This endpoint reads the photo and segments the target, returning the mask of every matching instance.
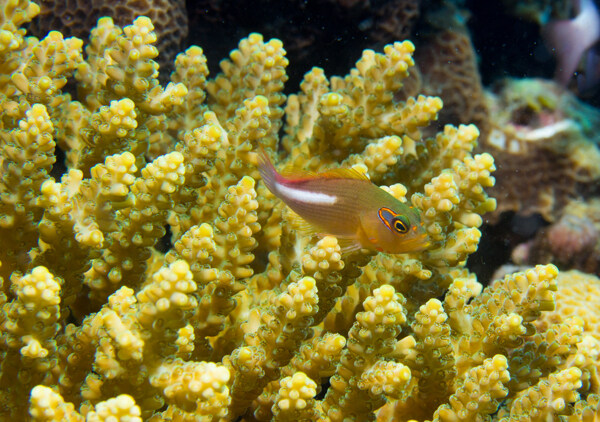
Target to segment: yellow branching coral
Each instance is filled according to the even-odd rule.
[[[344,415],[351,415],[358,420],[363,420],[378,407],[385,402],[384,397],[400,398],[411,377],[411,371],[403,364],[384,360],[395,348],[395,339],[401,331],[401,325],[406,321],[401,296],[397,295],[391,286],[385,285],[373,292],[373,296],[367,298],[363,304],[365,311],[357,314],[355,323],[349,333],[348,347],[341,356],[341,362],[331,380],[331,386],[324,399],[323,407],[327,415],[332,421],[343,420]]]
[[[34,421],[47,422],[71,421],[78,422],[88,421],[93,422],[105,422],[117,420],[126,420],[132,422],[140,422],[142,421],[140,408],[136,405],[134,400],[130,396],[123,394],[119,396],[97,404],[94,409],[88,412],[85,417],[74,410],[74,406],[70,403],[65,403],[59,395],[48,387],[38,386],[32,390],[31,397],[31,405],[30,414]]]
[[[65,403],[64,399],[57,393],[50,388],[42,385],[38,385],[31,390],[31,404],[29,412],[34,421],[52,422],[65,421],[82,422],[86,419],[75,410],[73,403]]]
[[[287,377],[281,380],[281,385],[275,405],[273,406],[274,420],[283,421],[314,420],[320,416],[317,409],[314,409],[316,402],[314,398],[316,394],[316,383],[302,372],[299,372],[290,377]]]
[[[556,417],[557,415],[568,414],[570,405],[579,399],[579,395],[576,390],[582,386],[581,379],[582,374],[579,368],[574,367],[559,372],[555,374],[550,374],[547,380],[541,380],[538,384],[527,389],[519,394],[512,404],[509,419],[521,419],[526,418],[532,421],[545,420]]]
[[[41,42],[31,47],[31,54],[27,60],[22,60],[17,71],[12,74],[11,80],[19,90],[35,101],[44,104],[53,102],[52,106],[57,106],[56,102],[65,99],[53,96],[67,83],[66,75],[73,71],[81,61],[81,51],[82,41],[76,38],[71,38],[64,40],[62,34],[52,30]]]
[[[506,358],[500,354],[485,360],[482,365],[474,367],[466,374],[465,381],[449,399],[450,403],[439,407],[434,415],[434,421],[465,421],[477,419],[477,415],[484,414],[490,414],[496,411],[499,401],[507,395],[507,390],[504,385],[510,378]]]
[[[231,375],[226,367],[210,362],[186,362],[175,360],[162,364],[151,379],[152,385],[162,389],[165,396],[172,405],[162,414],[163,418],[184,416],[186,412],[197,417],[223,417],[227,415],[226,405],[230,402],[228,383]]]
[[[13,390],[2,396],[2,405],[5,406],[17,398],[12,395],[24,394],[23,390],[34,384],[43,384],[45,378],[50,376],[50,370],[56,365],[57,353],[56,335],[60,329],[58,322],[60,316],[60,280],[56,280],[45,267],[35,267],[30,274],[20,276],[14,273],[11,282],[16,298],[3,306],[3,313],[0,317],[0,326],[2,330],[1,340],[5,347],[2,364],[3,376],[15,379],[21,376],[24,382],[17,384]]]
[[[35,225],[39,219],[40,211],[35,205],[35,201],[41,185],[49,176],[50,169],[55,160],[53,152],[55,145],[52,135],[53,125],[48,115],[46,107],[40,104],[34,104],[19,121],[18,127],[10,131],[2,131],[3,152],[1,158],[3,173],[1,188],[1,205],[0,228],[4,241],[15,244],[22,244],[26,247],[34,247],[37,235]],[[12,250],[3,250],[0,254],[3,265],[3,275],[6,279],[12,270],[16,270],[16,265],[24,261],[25,257]]]
[[[317,67],[306,74],[298,94],[284,95],[287,61],[282,43],[251,33],[221,64],[221,73],[211,78],[202,49],[194,45],[177,57],[170,83],[159,84],[152,22],[143,16],[121,29],[110,18],[101,18],[86,44],[52,31],[42,41],[28,36],[21,26],[33,18],[39,8],[28,0],[9,0],[0,6],[0,303],[0,419],[53,421],[150,420],[341,420],[495,420],[516,418],[590,420],[598,414],[600,346],[581,318],[573,314],[564,319],[541,318],[554,308],[557,271],[551,264],[507,276],[484,289],[464,266],[467,258],[478,246],[481,215],[496,206],[484,191],[494,183],[492,156],[471,154],[479,132],[473,125],[449,126],[431,138],[422,136],[442,106],[440,98],[419,96],[396,102],[394,96],[411,70],[414,45],[407,40],[386,46],[381,54],[367,49],[347,76],[329,78]],[[408,203],[420,212],[433,245],[426,251],[397,255],[360,251],[343,253],[344,239],[304,233],[288,210],[263,186],[256,167],[258,148],[264,148],[279,168],[315,170],[352,166],[401,201]],[[58,181],[49,174],[58,174],[56,147],[64,153],[66,168]],[[70,78],[74,89],[64,90]]]
[[[128,284],[141,284],[141,273],[137,278],[132,275],[137,273],[138,266],[144,266],[151,253],[151,248],[165,233],[164,225],[168,215],[167,211],[171,206],[172,201],[170,195],[174,193],[184,181],[183,156],[178,152],[173,152],[157,158],[142,169],[141,176],[135,179],[130,188],[133,204],[129,207],[123,208],[120,212],[122,217],[120,230],[111,233],[111,238],[101,257],[95,259],[90,270],[86,272],[84,282],[91,288],[94,293],[93,297],[104,298],[126,279]]]
[[[15,294],[18,300],[10,303],[6,309],[8,316],[3,330],[11,336],[7,338],[7,344],[11,347],[18,347],[18,343],[22,344],[20,351],[22,356],[34,359],[45,358],[51,353],[51,349],[55,349],[55,345],[48,345],[54,343],[53,338],[59,329],[57,322],[60,317],[59,307],[60,299],[60,283],[49,273],[45,267],[35,267],[30,274],[19,278],[15,273],[15,278],[11,282],[15,290]],[[50,367],[46,364],[41,366],[40,370],[46,370]],[[38,324],[38,320],[44,321],[44,325]],[[40,361],[36,366],[41,365]]]
[[[451,334],[451,328],[446,322],[448,317],[444,310],[442,303],[436,299],[430,299],[426,304],[421,306],[415,317],[412,327],[416,343],[414,349],[415,353],[406,358],[413,374],[418,380],[417,394],[420,400],[415,400],[415,405],[427,403],[432,406],[441,404],[442,397],[447,396],[452,390],[452,383],[456,376],[455,359],[452,349]]]

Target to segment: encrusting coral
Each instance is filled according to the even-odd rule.
[[[600,201],[593,197],[585,201],[574,200],[566,204],[559,219],[549,226],[544,228],[537,233],[533,239],[519,245],[513,250],[512,257],[513,262],[520,265],[527,265],[553,262],[563,269],[576,269],[592,274],[600,275],[600,216],[598,212],[600,205]]]
[[[52,32],[42,40],[27,36],[20,26],[34,17],[38,7],[26,0],[8,0],[0,12],[0,129],[2,172],[0,187],[0,308],[0,418],[7,420],[63,421],[153,420],[426,420],[455,421],[523,418],[535,407],[530,419],[589,418],[598,412],[598,384],[590,382],[591,366],[577,354],[583,328],[581,320],[566,320],[537,331],[533,322],[554,307],[557,270],[551,264],[507,276],[484,289],[464,266],[468,255],[477,249],[483,214],[496,206],[483,189],[494,184],[492,156],[471,154],[479,133],[474,126],[446,126],[441,134],[423,139],[420,130],[434,120],[442,105],[439,98],[420,96],[396,103],[393,98],[412,65],[413,44],[404,41],[385,46],[383,54],[367,50],[347,76],[327,78],[318,67],[308,72],[297,95],[282,94],[287,62],[281,41],[250,34],[221,64],[222,73],[210,80],[202,50],[194,46],[178,56],[169,85],[159,85],[152,23],[143,16],[121,30],[109,19],[100,19],[82,56],[81,41]],[[427,251],[396,256],[363,251],[343,255],[336,237],[310,237],[295,228],[289,211],[260,184],[256,165],[259,146],[276,159],[277,166],[318,170],[348,165],[368,175],[374,183],[420,210],[432,245]],[[66,169],[59,182],[54,179],[57,146],[65,155]],[[77,89],[64,90],[69,79]]]
[[[482,82],[477,65],[477,56],[465,20],[462,16],[460,9],[452,2],[445,2],[444,7],[436,8],[429,8],[425,16],[429,28],[420,34],[421,42],[416,52],[416,65],[422,77],[420,81],[415,80],[415,85],[421,85],[416,92],[423,92],[440,96],[444,102],[444,106],[439,115],[438,126],[449,123],[475,123],[480,131],[483,138],[487,136],[489,113]]]
[[[506,79],[495,85],[494,92],[488,95],[488,106],[490,111],[489,134],[481,140],[482,149],[494,155],[498,168],[496,175],[498,182],[490,191],[498,201],[498,208],[487,219],[497,219],[502,212],[513,211],[522,215],[541,214],[546,221],[553,222],[563,214],[565,206],[571,201],[582,198],[586,199],[593,196],[600,177],[600,152],[599,147],[600,137],[595,129],[600,123],[600,111],[582,102],[555,82],[536,79]]]

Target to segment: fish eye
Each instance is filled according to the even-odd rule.
[[[393,226],[396,232],[403,234],[408,232],[409,229],[407,224],[399,218],[395,218],[393,221]]]

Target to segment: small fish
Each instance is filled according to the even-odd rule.
[[[322,235],[327,234],[337,236],[344,253],[363,248],[394,254],[421,251],[429,246],[429,240],[418,210],[401,202],[374,184],[364,175],[352,169],[335,169],[323,173],[292,176],[288,178],[277,172],[265,152],[259,153],[259,171],[266,186],[273,194],[281,199],[296,213],[312,226],[311,229]]]

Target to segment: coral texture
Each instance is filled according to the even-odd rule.
[[[598,383],[592,383],[591,367],[577,355],[583,327],[580,319],[567,320],[536,331],[534,321],[554,307],[557,270],[551,264],[507,276],[484,289],[464,266],[468,255],[477,249],[483,213],[493,210],[496,202],[484,193],[494,182],[492,156],[471,154],[479,134],[475,126],[448,126],[434,137],[423,137],[420,131],[434,120],[442,104],[438,97],[417,96],[398,103],[392,99],[412,65],[413,44],[406,41],[386,46],[383,53],[366,50],[348,76],[328,79],[318,67],[307,73],[298,95],[283,95],[287,61],[282,43],[251,33],[221,64],[221,73],[209,79],[203,50],[194,46],[177,56],[170,84],[163,86],[157,81],[155,37],[151,21],[143,16],[121,29],[109,18],[100,19],[82,55],[82,41],[53,32],[41,40],[30,38],[20,26],[34,17],[39,8],[27,0],[12,0],[2,9],[0,52],[0,140],[2,177],[0,181],[0,355],[0,417],[9,420],[59,421],[341,420],[479,420],[522,418],[532,408],[539,420],[595,415],[598,404]],[[295,228],[291,214],[258,180],[256,150],[262,146],[279,166],[315,170],[351,165],[402,201],[410,201],[422,214],[432,245],[427,251],[397,256],[361,251],[343,255],[336,237],[308,236]],[[64,152],[66,170],[59,181],[53,177],[57,150]],[[77,93],[63,90],[68,78],[74,78]]]

